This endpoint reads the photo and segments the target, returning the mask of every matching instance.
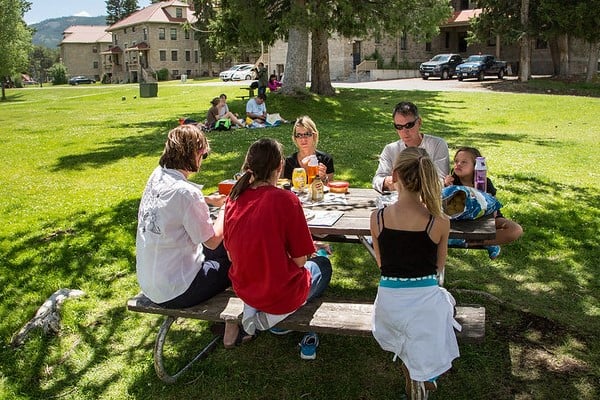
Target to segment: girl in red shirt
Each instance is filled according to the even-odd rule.
[[[226,204],[224,230],[224,243],[232,263],[229,273],[234,291],[245,303],[244,315],[242,321],[244,330],[249,334],[254,334],[256,330],[267,330],[313,298],[318,297],[328,286],[331,276],[331,264],[328,258],[320,256],[308,258],[316,251],[299,198],[292,192],[277,188],[276,184],[284,165],[284,158],[281,144],[273,139],[261,139],[250,145],[242,170],[243,174],[232,189]],[[226,328],[225,346],[230,346],[237,336],[238,324],[229,324]]]

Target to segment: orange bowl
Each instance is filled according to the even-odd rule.
[[[232,188],[235,184],[237,180],[229,179],[227,180],[221,181],[218,185],[218,189],[219,193],[225,195],[229,195],[230,192]]]

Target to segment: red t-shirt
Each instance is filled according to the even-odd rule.
[[[311,281],[310,273],[304,268],[297,266],[291,258],[312,254],[315,249],[299,199],[291,192],[271,186],[263,186],[255,189],[247,188],[236,201],[227,200],[224,227],[224,243],[232,262],[229,273],[234,291],[245,303],[261,311],[273,314],[282,314],[295,311],[305,302],[308,295]]]

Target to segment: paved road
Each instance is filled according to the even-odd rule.
[[[441,80],[437,78],[432,78],[425,80],[418,78],[387,80],[364,82],[331,82],[335,88],[355,88],[370,89],[393,90],[411,90],[434,91],[452,91],[475,92],[483,92],[490,91],[490,86],[500,81],[491,76],[482,82],[476,80],[458,81],[457,79],[445,80]],[[237,81],[235,82],[225,82],[197,83],[201,85],[247,87],[250,81]],[[516,77],[507,77],[506,80],[516,80]]]

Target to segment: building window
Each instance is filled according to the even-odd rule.
[[[199,62],[199,54],[198,50],[195,50],[194,53],[194,62],[197,63]]]
[[[127,34],[127,28],[124,28],[124,34]]]
[[[160,50],[159,53],[159,57],[160,61],[166,61],[166,50]]]
[[[113,35],[114,44],[115,46],[118,45],[118,37],[116,33],[114,34]]]
[[[176,79],[179,78],[179,70],[172,70],[172,77]]]
[[[183,17],[183,13],[182,8],[176,8],[176,18],[181,18]]]
[[[445,48],[448,49],[450,48],[450,34],[451,33],[447,32],[445,34]]]
[[[178,54],[177,50],[172,50],[171,53],[171,61],[177,61],[178,59]]]
[[[133,33],[134,32],[135,32],[136,29],[134,25],[131,29]]]
[[[186,50],[185,53],[185,61],[191,61],[191,52],[188,50]]]
[[[469,0],[461,0],[460,3],[460,10],[465,10],[470,9]]]
[[[432,50],[432,43],[430,42],[426,42],[425,45],[425,50],[429,52]]]
[[[159,28],[158,33],[159,33],[158,37],[159,35],[159,40],[165,40],[166,37],[165,28]]]
[[[143,28],[143,40],[146,41],[148,40],[147,28]]]
[[[495,46],[496,42],[496,41],[495,37],[490,37],[492,36],[488,37],[487,44],[488,47],[491,47]]]
[[[93,64],[93,69],[98,69],[99,67],[99,63],[98,61],[94,61]]]
[[[403,50],[407,50],[407,36],[406,32],[403,32],[400,39],[400,49]]]
[[[170,31],[170,39],[173,40],[177,40],[177,29],[175,28],[171,28]]]
[[[184,38],[186,39],[190,39],[190,32],[189,30],[185,30],[184,33]]]
[[[92,50],[93,53],[97,53],[98,51],[97,47],[93,47]]]

